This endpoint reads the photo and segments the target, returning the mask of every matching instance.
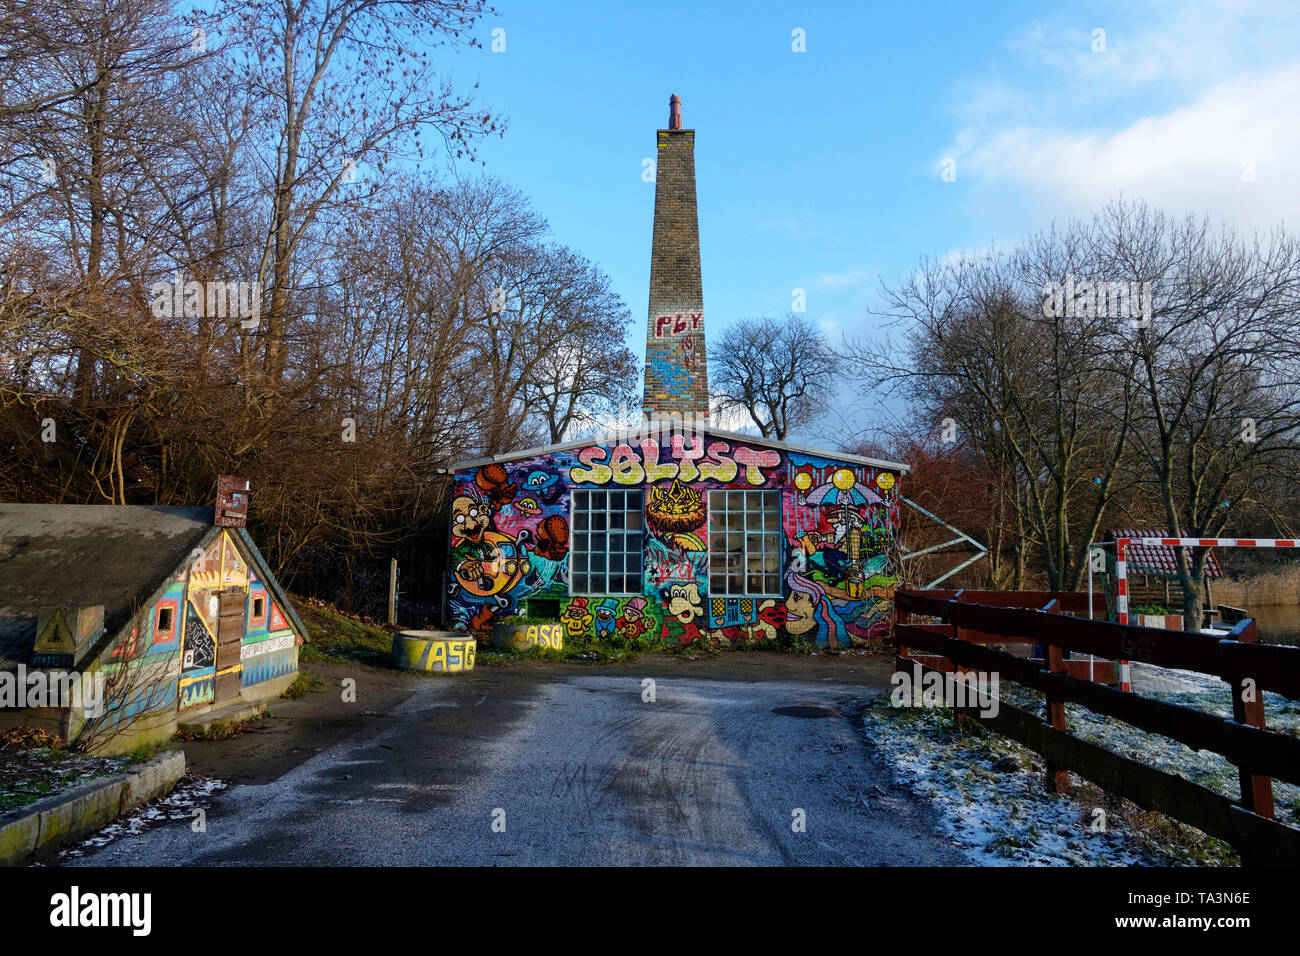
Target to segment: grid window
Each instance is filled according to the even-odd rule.
[[[776,491],[709,491],[709,508],[710,596],[780,596],[782,547],[781,510],[780,493]]]
[[[584,490],[571,491],[572,533],[570,547],[570,591],[574,594],[607,595],[642,593],[642,533],[643,495],[641,490],[618,489]]]

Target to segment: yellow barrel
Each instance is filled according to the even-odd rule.
[[[457,673],[472,670],[475,662],[476,640],[465,633],[416,630],[398,632],[394,638],[392,654],[394,665],[404,669],[430,672]]]

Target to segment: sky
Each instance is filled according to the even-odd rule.
[[[1294,223],[1300,204],[1300,3],[1176,2],[1073,3],[659,2],[655,4],[498,0],[499,12],[474,27],[484,49],[438,55],[459,86],[480,83],[481,99],[509,120],[506,135],[481,146],[482,169],[523,190],[551,225],[553,238],[585,254],[607,273],[634,316],[631,346],[643,354],[654,187],[643,179],[643,161],[655,157],[655,130],[667,126],[669,95],[681,95],[684,127],[696,129],[696,166],[706,327],[711,335],[740,317],[788,312],[796,289],[805,289],[807,313],[833,336],[880,338],[881,282],[897,283],[920,259],[1010,246],[1031,232],[1090,212],[1114,196],[1147,200],[1171,213],[1197,212],[1245,229]],[[871,412],[844,396],[842,413],[815,438]]]

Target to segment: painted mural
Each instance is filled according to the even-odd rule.
[[[283,612],[256,571],[250,569],[245,608],[245,630],[241,645],[241,687],[246,688],[297,672],[298,642]]]
[[[887,631],[891,597],[899,579],[892,545],[899,523],[899,494],[894,473],[860,464],[726,440],[708,434],[673,435],[662,442],[653,437],[568,450],[458,471],[452,507],[449,613],[452,625],[481,633],[521,612],[521,602],[531,598],[558,598],[566,640],[631,644],[653,639],[686,645],[700,639],[727,645],[742,641],[798,640],[829,648],[844,648]],[[573,490],[633,489],[643,492],[641,587],[638,594],[570,594],[571,499]],[[779,492],[781,527],[763,530],[780,536],[780,555],[765,554],[767,580],[781,587],[761,594],[710,594],[709,492],[726,489]]]
[[[298,639],[286,617],[257,571],[245,559],[228,533],[221,533],[190,567],[188,588],[182,588],[184,610],[178,691],[180,709],[214,702],[216,643],[220,589],[238,588],[244,591],[244,629],[240,649],[240,688],[247,688],[295,673],[298,666]]]
[[[186,588],[186,575],[182,573],[175,577],[149,611],[141,616],[128,635],[110,647],[102,666],[110,701],[105,726],[114,732],[143,714],[176,709],[177,704],[179,657],[183,619],[181,608]],[[124,668],[136,673],[126,676],[119,672]]]
[[[523,624],[512,626],[508,622],[505,626],[501,626],[493,633],[499,646],[512,646],[519,650],[528,650],[532,648],[558,650],[563,648],[565,628],[561,623]]]

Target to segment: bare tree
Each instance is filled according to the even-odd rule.
[[[482,0],[229,0],[223,20],[231,31],[236,54],[258,93],[277,107],[275,142],[263,159],[268,170],[269,221],[257,276],[271,291],[262,324],[262,372],[273,386],[285,373],[295,261],[317,218],[330,213],[341,217],[376,186],[367,184],[357,169],[368,163],[378,171],[402,153],[423,154],[419,138],[423,130],[439,135],[457,156],[474,156],[474,141],[502,128],[492,116],[433,70],[427,47],[480,45],[469,31],[486,9]]]
[[[561,442],[572,430],[598,422],[603,414],[616,412],[632,400],[638,380],[638,364],[633,353],[624,344],[631,320],[629,311],[611,287],[607,276],[581,255],[560,245],[538,250],[533,280],[549,287],[549,295],[537,302],[521,301],[521,318],[526,328],[537,330],[530,344],[534,356],[527,375],[521,378],[522,400],[528,412],[541,418],[551,442]]]
[[[1176,536],[1216,537],[1246,514],[1261,515],[1297,465],[1300,433],[1300,245],[1282,230],[1246,242],[1228,230],[1212,235],[1204,219],[1175,222],[1143,205],[1118,201],[1088,220],[1031,236],[1014,251],[923,264],[907,281],[885,292],[904,339],[892,356],[861,344],[851,350],[857,367],[874,387],[906,386],[916,430],[926,435],[946,422],[950,441],[974,451],[1014,515],[1016,543],[1042,553],[1042,576],[1053,589],[1078,588],[1105,516],[1119,510],[1131,525],[1164,524]],[[1188,627],[1200,626],[1205,549],[1195,548],[1177,557]],[[1243,536],[1268,536],[1250,528]]]
[[[821,330],[804,316],[792,313],[785,316],[743,319],[732,325],[710,349],[711,380],[720,410],[735,408],[747,413],[763,436],[783,440],[792,431],[811,423],[824,411],[834,390],[841,361]]]
[[[211,501],[219,473],[246,475],[258,491],[253,533],[283,579],[348,587],[372,556],[417,537],[436,542],[446,518],[447,466],[457,459],[568,434],[628,399],[636,360],[626,346],[628,312],[597,265],[557,241],[524,195],[495,179],[441,182],[401,169],[432,133],[440,154],[472,158],[476,141],[499,128],[491,115],[430,65],[437,48],[477,45],[470,30],[486,8],[474,0],[227,1],[197,18],[167,0],[0,0],[0,156],[7,166],[0,220],[0,498],[169,504]],[[214,301],[212,287],[235,280],[263,285],[260,328],[250,329]],[[185,283],[183,308],[159,309],[158,284]]]
[[[1133,329],[1131,347],[1137,361],[1134,379],[1141,396],[1136,433],[1149,481],[1172,536],[1217,537],[1239,516],[1243,506],[1263,502],[1280,479],[1293,478],[1300,465],[1300,241],[1280,228],[1245,239],[1226,227],[1215,233],[1206,219],[1188,216],[1178,222],[1142,203],[1110,203],[1093,219],[1104,268],[1122,278],[1151,282],[1153,314]],[[1200,628],[1206,548],[1178,549],[1178,576],[1184,595],[1185,627]]]
[[[1065,234],[1052,232],[1036,237],[1017,253],[958,257],[941,263],[925,262],[908,280],[884,293],[904,331],[904,362],[898,363],[873,346],[858,345],[850,349],[862,378],[880,389],[903,384],[922,432],[940,431],[947,443],[965,445],[1008,484],[998,492],[1041,555],[1044,575],[1052,589],[1076,588],[1086,570],[1087,551],[1111,502],[1124,487],[1123,461],[1131,429],[1131,395],[1123,359],[1116,360],[1111,325],[1095,316],[1045,315],[1041,292],[1044,276],[1085,269],[1086,236],[1078,229]]]

